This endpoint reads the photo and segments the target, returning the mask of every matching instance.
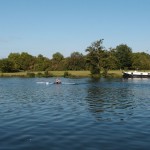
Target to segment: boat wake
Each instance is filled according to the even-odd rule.
[[[48,84],[46,85],[50,84],[54,84],[55,83],[47,82],[35,82],[38,84]]]
[[[44,84],[49,85],[56,84],[58,83],[52,82],[35,82],[38,84]],[[67,82],[62,82],[60,83],[59,84],[59,85],[63,84],[64,85],[76,85],[78,83],[73,83],[69,82],[71,83]]]

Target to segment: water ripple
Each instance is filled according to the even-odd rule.
[[[111,149],[115,150],[138,149],[148,149],[150,145],[149,143],[150,139],[150,128],[149,130],[150,123],[149,119],[150,115],[150,96],[149,92],[150,80],[134,80],[112,79],[101,79],[98,81],[93,81],[89,79],[67,79],[61,78],[66,82],[78,83],[75,85],[58,85],[35,84],[40,79],[12,78],[0,78],[0,96],[0,150],[7,150],[11,149],[16,150],[24,150],[28,149],[45,150],[52,149],[50,150],[69,149],[74,150],[79,149],[86,150]],[[43,78],[44,81],[52,82],[55,78]]]

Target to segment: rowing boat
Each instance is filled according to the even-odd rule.
[[[41,81],[35,83],[39,84],[43,84],[50,85],[48,84],[52,85],[50,84],[56,84],[57,86],[57,84],[70,85],[75,85],[77,83],[67,82],[58,82],[60,83],[54,82],[41,82],[43,81],[39,82]]]

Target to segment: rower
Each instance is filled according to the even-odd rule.
[[[55,81],[56,84],[60,84],[61,82],[62,81],[57,78]]]

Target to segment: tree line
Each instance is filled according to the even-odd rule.
[[[80,70],[90,70],[91,74],[94,75],[100,75],[102,71],[104,75],[107,75],[108,70],[115,70],[120,69],[125,70],[130,69],[135,70],[139,69],[140,70],[149,70],[150,68],[150,56],[148,53],[142,52],[133,52],[131,48],[127,45],[125,44],[121,44],[117,46],[114,48],[105,49],[103,45],[103,39],[94,42],[89,46],[86,49],[87,54],[85,55],[79,52],[72,52],[70,56],[69,57],[65,57],[59,52],[57,52],[53,54],[51,59],[40,54],[37,56],[31,56],[33,55],[26,53],[28,52],[16,53],[10,53],[7,58],[1,59],[0,60],[0,71],[3,72],[10,72],[31,71],[59,71]]]

